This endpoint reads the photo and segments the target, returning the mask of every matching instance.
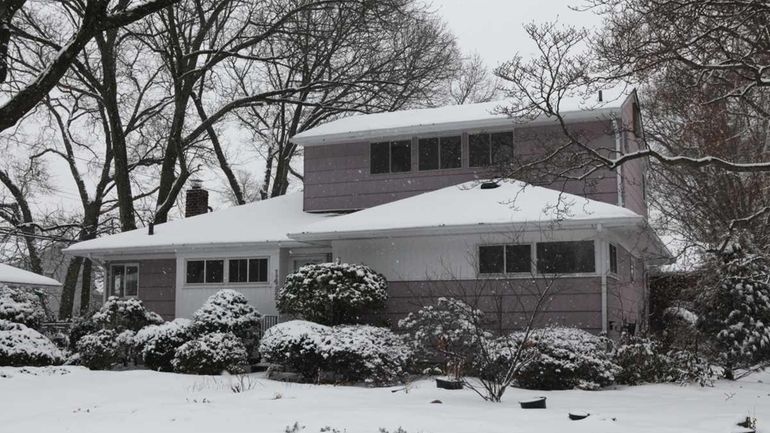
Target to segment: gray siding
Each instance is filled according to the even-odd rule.
[[[391,324],[396,325],[398,320],[426,305],[434,303],[438,297],[450,297],[462,299],[485,313],[485,319],[491,327],[499,332],[506,332],[521,328],[533,311],[540,292],[547,284],[551,284],[542,313],[536,323],[541,326],[547,324],[577,327],[596,333],[601,332],[601,277],[580,277],[538,281],[537,285],[526,279],[464,280],[430,281],[398,281],[389,283],[389,298],[385,315],[386,321]]]
[[[412,171],[404,173],[384,174],[370,174],[369,142],[362,142],[316,146],[309,146],[304,149],[304,209],[311,212],[337,210],[355,210],[370,207],[459,183],[490,177],[496,173],[493,169],[470,168],[468,161],[468,133],[462,135],[463,162],[462,168],[442,170],[418,171],[418,149],[415,138],[412,148]],[[615,172],[600,169],[585,181],[554,182],[541,176],[541,172],[534,172],[530,175],[522,174],[522,180],[613,204],[618,204],[617,176]],[[563,143],[564,135],[556,127],[515,128],[514,137],[514,151],[517,164],[523,164],[543,155],[548,149]],[[599,149],[615,149],[615,140],[610,121],[575,125],[573,129]]]
[[[608,321],[611,322],[610,331],[617,331],[622,330],[624,325],[633,323],[637,324],[637,330],[646,327],[646,293],[643,262],[629,254],[624,248],[618,247],[618,275],[608,277]],[[631,281],[631,266],[632,260],[635,264],[635,278]]]

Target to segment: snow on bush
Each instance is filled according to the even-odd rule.
[[[37,294],[27,289],[13,288],[4,285],[0,285],[0,319],[23,324],[32,328],[38,328],[41,323],[45,318],[45,312],[39,297]]]
[[[698,326],[704,333],[712,338],[716,354],[724,368],[727,377],[732,377],[732,369],[740,367],[746,367],[759,362],[770,360],[770,266],[767,259],[763,255],[749,253],[739,246],[731,246],[718,258],[713,259],[711,268],[716,270],[711,281],[707,281],[699,301],[701,305],[701,319]]]
[[[79,339],[76,345],[81,364],[93,370],[105,370],[120,362],[121,356],[121,346],[118,339],[119,334],[114,329],[103,329],[96,332],[86,335]]]
[[[163,323],[163,320],[158,314],[146,309],[141,300],[134,298],[120,298],[112,296],[108,298],[99,311],[92,316],[91,320],[98,325],[106,329],[114,329],[120,331],[127,330],[137,331],[146,326],[152,324],[158,324]]]
[[[599,337],[579,329],[554,327],[534,331],[526,342],[523,342],[523,333],[514,333],[512,337],[515,344],[525,344],[529,352],[526,357],[528,360],[517,373],[517,382],[521,387],[530,389],[551,390],[579,388],[592,390],[612,384],[620,369],[611,359],[611,342],[603,337]]]
[[[78,341],[84,336],[100,330],[102,327],[94,322],[91,317],[78,317],[73,320],[72,326],[70,328],[68,337],[69,343],[69,349],[72,351],[76,351]]]
[[[421,361],[427,362],[442,358],[446,364],[445,373],[457,379],[461,378],[463,366],[470,365],[477,354],[481,343],[491,338],[491,334],[482,329],[483,312],[470,306],[462,301],[454,298],[438,298],[435,305],[426,306],[399,321],[399,328],[407,333],[409,342]]]
[[[63,353],[47,338],[35,330],[23,324],[0,320],[0,366],[36,366],[57,365],[63,362]]]
[[[230,332],[245,340],[254,340],[259,332],[261,315],[253,306],[249,304],[247,299],[242,293],[229,289],[223,289],[209,297],[202,307],[194,313],[193,324],[194,332],[199,335],[215,332]]]
[[[175,371],[183,373],[215,375],[225,372],[234,373],[243,373],[247,371],[248,365],[248,357],[246,349],[240,338],[230,332],[215,332],[200,336],[196,339],[183,344],[175,352],[175,358],[171,361]]]
[[[307,320],[328,325],[352,324],[360,322],[362,314],[375,312],[384,308],[387,297],[387,283],[384,277],[365,265],[339,263],[307,264],[288,277],[279,294],[277,304],[280,312],[299,316]]]
[[[340,381],[361,381],[379,384],[392,383],[403,376],[412,357],[412,351],[401,338],[388,329],[364,325],[355,325],[331,327],[305,321],[296,320],[279,324],[268,329],[262,339],[260,345],[260,352],[268,362],[280,364],[301,374],[305,380],[316,380],[322,372],[330,373]]]
[[[189,319],[177,318],[175,320],[158,325],[150,325],[143,328],[137,332],[134,338],[134,344],[137,351],[141,356],[143,362],[146,367],[154,370],[163,371],[173,371],[172,361],[174,357],[176,349],[192,339],[192,323]]]
[[[615,350],[614,361],[622,368],[616,375],[616,382],[622,384],[635,385],[643,383],[698,383],[702,385],[710,385],[713,381],[714,374],[706,360],[687,350],[665,350],[659,342],[645,338],[624,336],[623,341]]]

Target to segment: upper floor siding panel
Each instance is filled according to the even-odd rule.
[[[419,139],[424,137],[397,137],[392,140],[408,141],[410,145],[410,170],[396,173],[372,173],[370,154],[371,142],[361,142],[305,147],[304,152],[304,209],[309,212],[357,210],[370,207],[468,181],[485,179],[500,174],[499,167],[471,167],[469,136],[480,133],[510,132],[513,136],[513,167],[520,167],[530,161],[539,159],[555,146],[564,143],[565,137],[557,127],[515,128],[506,129],[447,134],[460,137],[461,157],[457,168],[421,170]],[[541,169],[517,173],[516,176],[522,180],[593,199],[613,204],[620,204],[618,174],[609,170],[597,170],[584,180],[566,180],[562,177],[557,180],[555,174],[562,172],[564,167],[553,166],[553,173],[546,173]],[[616,148],[616,137],[610,121],[574,125],[595,149],[610,151]]]

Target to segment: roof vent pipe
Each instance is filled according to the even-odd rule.
[[[151,220],[148,225],[148,235],[154,235],[154,224]]]
[[[603,102],[603,92],[604,91],[600,90],[598,92],[598,102]]]

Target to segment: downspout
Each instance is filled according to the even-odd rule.
[[[623,135],[621,126],[622,118],[618,119],[615,119],[612,123],[615,140],[615,145],[616,157],[619,157],[622,153],[622,147]],[[622,169],[622,164],[616,168],[616,174],[618,198],[617,203],[619,207],[625,207],[624,202],[624,189]]]

